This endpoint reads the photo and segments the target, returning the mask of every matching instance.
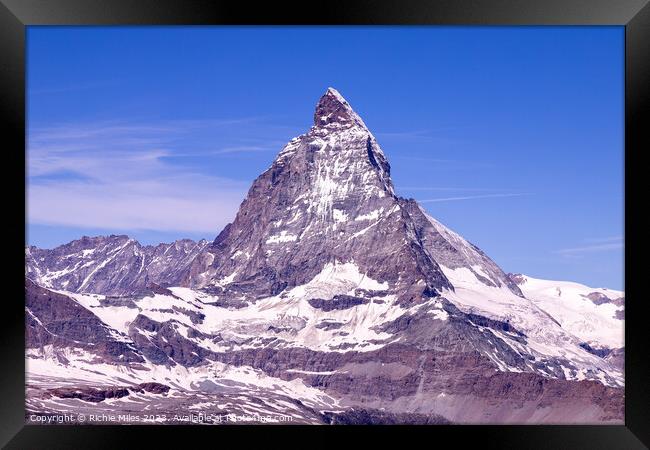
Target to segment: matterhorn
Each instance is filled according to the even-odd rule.
[[[415,200],[398,197],[392,184],[390,164],[373,133],[337,90],[329,88],[317,103],[312,127],[282,147],[270,167],[253,182],[235,217],[211,242],[180,241],[148,248],[125,236],[85,238],[51,250],[26,248],[27,411],[59,413],[65,403],[72,409],[122,411],[173,411],[198,409],[213,414],[285,415],[297,423],[623,423],[623,292],[506,273],[481,250],[430,216]]]

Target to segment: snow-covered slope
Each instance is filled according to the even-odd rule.
[[[605,347],[611,349],[624,347],[624,292],[603,288],[592,288],[575,282],[545,280],[533,278],[525,275],[514,275],[510,277],[516,281],[519,287],[527,298],[558,321],[563,328],[594,348],[601,348]]]
[[[466,269],[443,269],[454,285],[454,290],[445,290],[440,297],[407,307],[396,305],[396,296],[387,290],[388,284],[379,282],[360,272],[354,263],[328,265],[309,282],[240,308],[219,307],[219,296],[183,287],[171,287],[168,292],[124,300],[118,300],[99,295],[67,294],[123,336],[127,336],[137,344],[140,335],[152,341],[160,326],[151,323],[166,324],[185,341],[207,352],[229,352],[264,348],[272,344],[273,348],[303,348],[318,352],[370,352],[378,350],[392,343],[404,341],[404,337],[390,330],[391,325],[400,318],[426,316],[430,322],[465,321],[465,326],[484,334],[484,338],[494,343],[478,350],[494,363],[497,370],[508,372],[531,372],[554,378],[572,380],[593,379],[610,386],[622,386],[624,381],[620,370],[579,345],[583,342],[529,300],[516,295],[505,286],[488,286],[479,282],[474,273]],[[193,359],[181,355],[163,359],[169,363],[186,363]]]

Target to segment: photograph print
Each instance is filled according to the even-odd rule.
[[[25,304],[26,424],[312,425],[624,424],[624,27],[63,27],[27,27],[27,58]]]

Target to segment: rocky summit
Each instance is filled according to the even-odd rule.
[[[178,412],[201,412],[216,417],[248,414],[253,421],[335,424],[365,423],[623,423],[624,293],[504,273],[483,251],[427,214],[417,201],[396,196],[387,158],[372,133],[347,101],[330,87],[316,104],[313,126],[281,149],[271,166],[254,181],[234,220],[221,231],[213,242],[186,240],[146,247],[125,236],[84,238],[51,250],[26,248],[27,412],[55,413],[67,410],[157,411],[166,418],[160,422],[175,423]]]

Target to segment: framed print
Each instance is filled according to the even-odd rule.
[[[632,214],[643,210],[634,199],[643,165],[635,162],[647,146],[649,8],[646,1],[550,2],[353,2],[311,10],[282,4],[248,8],[227,2],[2,1],[3,109],[11,177],[5,177],[14,222],[5,281],[11,288],[5,304],[2,442],[8,449],[129,445],[136,436],[186,444],[197,436],[272,439],[328,437],[352,432],[404,440],[402,433],[496,448],[646,448],[648,413],[647,368],[640,223]],[[12,194],[24,181],[24,197]]]

